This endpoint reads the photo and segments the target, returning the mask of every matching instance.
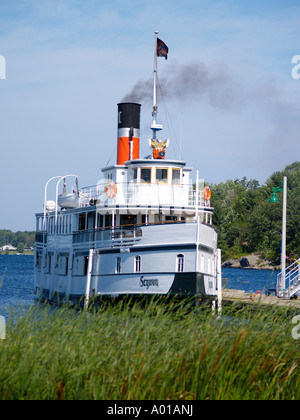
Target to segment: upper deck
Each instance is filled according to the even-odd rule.
[[[197,179],[194,184],[190,178],[191,169],[186,167],[183,161],[144,159],[137,159],[132,161],[125,162],[125,165],[115,165],[107,167],[102,170],[103,175],[96,185],[83,188],[71,194],[61,194],[56,196],[54,208],[47,210],[47,201],[44,205],[44,213],[37,214],[37,232],[45,231],[50,234],[61,235],[101,228],[120,228],[130,225],[145,225],[169,222],[193,222],[197,220],[212,225],[212,219],[213,209],[210,204],[210,200],[204,197],[204,181]],[[63,199],[60,203],[60,199],[68,196],[74,197],[75,201],[69,206]]]
[[[102,169],[103,176],[96,185],[84,188],[79,193],[80,200],[79,206],[86,206],[92,203],[97,205],[98,212],[103,213],[109,212],[111,208],[127,209],[131,212],[137,212],[148,213],[150,208],[153,210],[163,206],[165,210],[173,208],[182,213],[183,209],[185,216],[192,215],[195,211],[195,206],[206,208],[210,207],[210,203],[206,202],[203,195],[204,181],[200,181],[198,188],[198,201],[196,198],[196,187],[194,187],[190,178],[190,173],[191,169],[185,167],[185,162],[179,161],[163,161],[151,159],[129,161],[124,165],[115,165]],[[108,188],[112,188],[111,192]]]

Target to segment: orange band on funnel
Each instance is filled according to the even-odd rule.
[[[117,160],[117,164],[120,165],[124,165],[126,161],[130,161],[130,138],[128,137],[119,137],[118,139]],[[139,138],[133,136],[132,141],[132,159],[138,159],[139,157]]]

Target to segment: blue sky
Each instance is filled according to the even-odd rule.
[[[80,186],[95,185],[101,176],[101,168],[116,161],[117,105],[132,89],[137,82],[151,90],[153,62],[154,31],[159,30],[159,37],[170,47],[168,60],[158,59],[158,72],[161,89],[165,95],[160,99],[158,122],[164,125],[163,138],[172,137],[167,157],[178,159],[181,139],[182,158],[207,181],[213,183],[239,178],[257,179],[262,183],[274,172],[299,159],[299,127],[300,79],[295,80],[291,77],[292,57],[300,54],[300,1],[284,0],[220,1],[196,0],[133,0],[129,2],[117,0],[12,0],[8,2],[0,0],[0,55],[6,59],[6,79],[0,79],[0,198],[0,227],[15,230],[35,229],[34,213],[42,210],[45,183],[51,176],[70,173],[78,173]],[[141,145],[141,158],[149,153],[147,138],[151,121],[151,103],[145,94],[142,98]]]

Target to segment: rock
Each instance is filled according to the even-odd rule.
[[[222,267],[226,268],[227,266],[227,268],[232,266],[232,260],[229,260],[225,261],[222,265]]]
[[[227,268],[240,268],[240,264],[238,259],[229,259],[231,260],[226,260],[222,265],[222,267]]]
[[[261,258],[259,254],[256,253],[242,257],[239,259],[230,259],[225,261],[222,265],[222,267],[227,268],[245,268],[251,269],[249,268],[258,269],[278,269],[281,267],[276,267],[269,261]]]
[[[243,257],[239,259],[240,265],[242,268],[246,268],[251,266],[249,260],[245,257]]]

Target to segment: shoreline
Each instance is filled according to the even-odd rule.
[[[223,266],[222,264],[222,268],[229,268],[234,270],[235,269],[255,270],[276,271],[280,271],[280,267],[279,266],[269,267],[250,267],[232,266]]]
[[[34,251],[30,251],[22,253],[18,253],[17,251],[13,251],[11,252],[7,252],[9,253],[4,252],[0,252],[0,255],[7,255],[11,256],[16,255],[21,256],[19,255],[26,256],[32,256],[34,255]]]
[[[241,268],[246,269],[271,270],[276,271],[280,270],[280,266],[271,264],[271,261],[264,259],[258,254],[248,254],[250,255],[246,255],[239,258],[235,258],[229,259],[223,262],[222,264],[222,268]]]

